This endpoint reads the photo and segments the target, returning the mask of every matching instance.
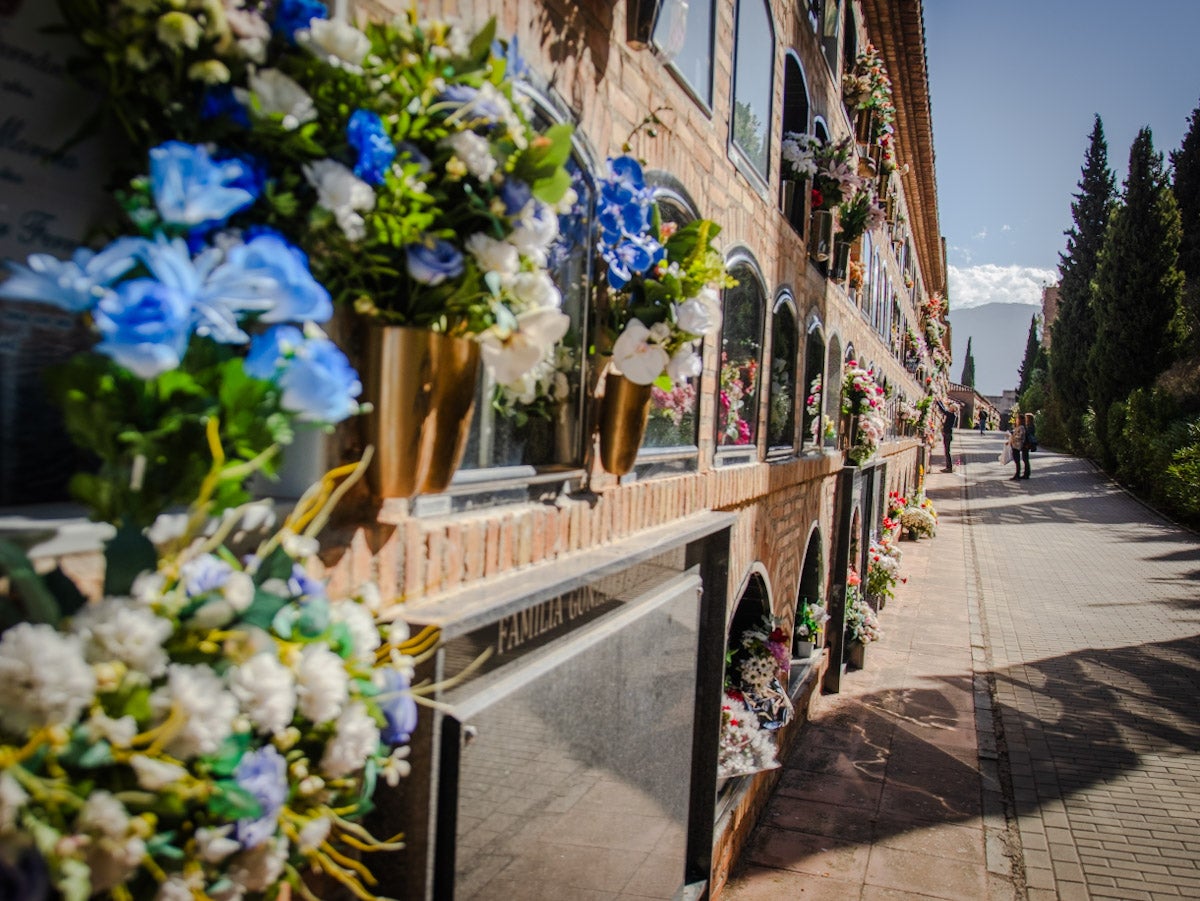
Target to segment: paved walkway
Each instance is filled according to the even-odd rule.
[[[953,447],[964,463],[955,474],[930,473],[928,487],[941,516],[936,539],[903,545],[906,583],[881,615],[884,639],[868,648],[866,669],[845,678],[841,695],[821,697],[723,900],[778,901],[785,899],[1117,899],[1200,898],[1200,538],[1165,522],[1109,483],[1082,461],[1041,451],[1033,456],[1033,479],[1015,483],[995,460],[1003,438],[963,431]]]

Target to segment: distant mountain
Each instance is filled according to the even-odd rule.
[[[1028,304],[991,303],[975,307],[960,309],[951,308],[948,318],[951,325],[951,340],[953,361],[950,372],[952,381],[958,382],[961,377],[968,338],[972,339],[972,354],[975,360],[976,387],[982,395],[998,395],[1017,386],[1019,368],[1023,359],[1031,317],[1040,313],[1040,307]]]

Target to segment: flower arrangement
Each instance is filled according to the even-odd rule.
[[[795,634],[799,639],[816,643],[818,642],[825,623],[830,619],[825,607],[821,604],[804,602],[797,606],[797,620],[795,628]]]
[[[883,636],[875,610],[861,597],[859,587],[850,584],[847,588],[846,615],[846,635],[848,641],[866,644],[879,640]]]
[[[914,426],[921,420],[921,413],[916,404],[906,398],[900,400],[897,406],[897,414],[900,421],[905,424]]]
[[[753,359],[743,363],[728,360],[723,352],[723,364],[721,369],[718,417],[718,427],[724,445],[749,445],[753,437],[753,430],[750,420],[757,412],[753,409],[746,409],[747,397],[754,398],[757,393],[758,361]]]
[[[717,290],[735,284],[726,274],[723,259],[713,243],[721,228],[709,219],[695,220],[682,227],[662,222],[651,188],[646,186],[641,166],[632,157],[624,156],[607,161],[607,174],[599,184],[597,250],[605,266],[609,297],[603,320],[609,332],[613,365],[618,372],[637,385],[658,384],[664,390],[699,375],[703,364],[697,349],[701,339],[718,331],[723,311]]]
[[[721,711],[721,726],[718,757],[718,778],[725,779],[779,767],[773,735],[761,726],[758,716],[747,708],[743,695],[739,692],[726,689],[723,695]]]
[[[863,369],[854,359],[846,362],[846,369],[843,382],[842,413],[851,417],[856,426],[854,444],[847,449],[847,458],[856,465],[870,458],[876,451],[885,434],[886,425],[881,414],[885,391],[876,381],[874,368]]]
[[[139,147],[168,137],[217,142],[223,159],[243,158],[265,184],[250,216],[276,229],[309,254],[317,278],[335,298],[373,319],[484,340],[484,362],[504,372],[497,380],[508,383],[533,366],[567,330],[558,292],[547,273],[547,251],[558,232],[557,205],[571,202],[566,161],[570,153],[571,125],[536,129],[517,85],[526,71],[515,44],[496,41],[494,20],[474,34],[457,24],[419,18],[415,7],[389,21],[357,28],[315,0],[181,4],[170,0],[65,3],[68,28],[82,37],[96,81],[111,86],[110,109]]]
[[[836,143],[823,142],[815,136],[803,133],[790,132],[784,135],[781,152],[789,176],[797,180],[812,179],[812,210],[831,210],[842,204],[848,203],[868,185],[855,169],[853,142],[848,138]]]
[[[854,242],[868,230],[875,231],[883,227],[886,222],[886,215],[881,206],[877,203],[873,187],[870,183],[864,183],[850,198],[838,205],[838,226],[840,239],[846,242]]]
[[[925,537],[933,538],[936,534],[937,515],[931,500],[922,493],[909,501],[901,515],[900,519],[906,535],[915,540]]]
[[[890,78],[877,49],[869,43],[857,56],[853,70],[843,76],[842,86],[843,98],[850,109],[871,111],[875,116],[869,140],[874,141],[891,132],[896,115]]]
[[[54,578],[22,577],[21,594],[26,618],[0,635],[0,679],[20,688],[0,700],[0,878],[14,863],[69,901],[101,896],[120,899],[273,898],[285,882],[307,899],[314,897],[302,880],[304,871],[319,870],[364,900],[372,898],[370,869],[352,855],[400,847],[394,839],[377,840],[356,822],[369,808],[377,778],[394,785],[409,770],[407,744],[418,714],[410,687],[415,653],[430,635],[410,640],[403,623],[379,624],[379,590],[367,584],[349,598],[331,598],[304,566],[317,550],[316,536],[334,503],[366,467],[363,462],[334,471],[302,500],[280,530],[242,557],[234,553],[235,530],[251,531],[263,508],[257,503],[229,511],[212,534],[204,534],[206,499],[202,491],[182,532],[155,549],[145,538],[108,545],[105,598],[88,605],[59,570]],[[12,545],[5,546],[5,561],[24,560]]]
[[[865,264],[860,260],[852,260],[848,266],[848,271],[847,282],[850,289],[856,292],[862,288],[865,278]]]
[[[548,354],[512,382],[495,385],[492,402],[496,411],[509,418],[519,427],[525,426],[531,419],[552,420],[560,406],[568,401],[573,389],[570,376],[576,371],[576,349],[561,343],[550,346]]]
[[[652,385],[647,434],[656,446],[665,446],[663,442],[671,444],[690,444],[694,442],[694,420],[697,399],[696,384],[690,381],[680,385],[673,385],[669,391]]]
[[[873,543],[868,550],[868,564],[865,582],[867,594],[876,597],[893,598],[896,584],[906,581],[900,575],[900,567],[902,555],[898,548],[891,542],[890,537],[886,537],[877,542]]]
[[[150,150],[148,175],[135,180],[123,199],[136,234],[122,235],[97,252],[81,247],[67,261],[36,253],[23,265],[10,261],[11,276],[0,287],[0,297],[47,304],[77,315],[97,341],[51,374],[51,387],[71,439],[100,458],[99,471],[74,475],[70,488],[96,518],[133,527],[147,526],[165,507],[193,498],[212,473],[197,447],[205,447],[207,422],[219,423],[212,454],[221,461],[209,499],[214,513],[247,500],[245,482],[254,471],[275,472],[277,448],[290,443],[295,422],[335,423],[359,411],[360,381],[344,355],[317,327],[333,314],[330,295],[311,273],[306,255],[276,231],[264,228],[231,228],[230,221],[256,202],[264,189],[251,167],[235,158],[219,159],[203,146],[170,141]]]
[[[822,397],[822,377],[819,373],[810,383],[805,405],[806,417],[809,423],[813,444],[820,444],[823,436]]]
[[[906,497],[897,491],[893,490],[888,492],[886,503],[887,510],[885,516],[893,520],[898,520],[903,511],[907,507],[908,502]]]

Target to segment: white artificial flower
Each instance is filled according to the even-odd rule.
[[[248,609],[254,600],[255,588],[252,578],[246,573],[235,570],[230,575],[223,589],[225,598],[236,612],[243,613]]]
[[[296,32],[296,40],[316,55],[325,57],[330,63],[354,70],[359,69],[371,47],[370,39],[363,32],[346,22],[335,19],[319,19],[315,18],[309,21],[309,28]]]
[[[374,210],[376,195],[370,185],[355,176],[351,170],[342,164],[331,159],[324,159],[303,165],[304,176],[317,192],[319,205],[334,214],[337,223],[347,238],[352,241],[362,240],[366,234],[365,221],[359,213]]]
[[[13,833],[17,826],[17,816],[20,810],[29,799],[28,795],[14,777],[7,772],[0,772],[0,837]]]
[[[282,127],[286,130],[294,130],[302,124],[316,120],[318,113],[313,100],[300,84],[278,69],[264,69],[248,72],[247,79],[248,88],[234,88],[235,97],[243,104],[266,116],[280,115]],[[257,100],[257,109],[252,102],[252,97]]]
[[[649,385],[663,373],[670,360],[667,350],[659,344],[651,342],[652,332],[640,320],[633,318],[613,345],[613,361],[618,371],[633,383],[643,385]]]
[[[108,598],[97,604],[84,607],[71,621],[71,631],[82,639],[85,658],[92,663],[119,661],[153,679],[165,673],[168,657],[162,645],[175,629],[171,621],[157,615],[146,605],[134,600]]]
[[[667,373],[673,382],[679,384],[700,375],[702,371],[702,358],[688,345],[678,349],[671,357],[667,367]]]
[[[474,258],[484,272],[495,272],[500,276],[502,283],[506,283],[517,274],[520,266],[519,254],[516,248],[508,242],[494,239],[480,232],[469,236],[465,242],[465,248]]]
[[[277,884],[283,873],[287,857],[288,841],[280,836],[262,842],[254,847],[243,852],[231,861],[227,875],[237,887],[250,892],[263,892]]]
[[[569,187],[554,207],[554,211],[561,215],[566,215],[572,213],[579,200],[578,192],[572,187]]]
[[[294,560],[301,560],[315,556],[319,550],[319,542],[316,538],[299,534],[289,529],[283,529],[280,534],[281,545],[286,554]]]
[[[303,852],[317,849],[328,837],[331,827],[330,819],[323,817],[318,817],[306,823],[299,832],[298,841],[299,848]]]
[[[500,385],[515,383],[520,377],[533,368],[566,333],[570,325],[569,317],[557,309],[545,307],[519,314],[516,318],[516,327],[505,332],[494,326],[479,336],[483,361]]]
[[[370,757],[377,751],[380,739],[380,730],[362,703],[354,702],[337,719],[335,736],[327,744],[320,763],[321,772],[328,778],[333,779],[344,777],[360,771]]]
[[[664,344],[670,339],[672,332],[670,325],[665,322],[656,322],[649,327],[649,340],[659,344]]]
[[[535,198],[529,209],[518,221],[514,229],[507,239],[525,255],[536,259],[544,265],[545,251],[559,235],[559,220],[553,209]]]
[[[197,894],[192,885],[182,876],[178,874],[174,874],[161,883],[153,901],[193,901]],[[194,888],[202,888],[202,885]]]
[[[348,698],[348,677],[342,659],[325,645],[313,644],[305,648],[298,666],[297,681],[298,709],[305,718],[318,725],[328,722],[339,715]]]
[[[704,336],[714,333],[720,325],[721,318],[719,305],[715,306],[699,296],[685,300],[679,304],[674,305],[674,311],[676,322],[681,330],[697,336]]]
[[[98,790],[89,795],[78,815],[76,826],[77,831],[117,839],[123,839],[129,831],[130,817],[123,804],[108,791]]]
[[[355,594],[365,608],[374,616],[382,609],[383,603],[382,595],[378,585],[373,582],[368,582],[359,587]]]
[[[344,600],[332,604],[330,608],[332,622],[344,624],[350,636],[353,645],[352,658],[364,663],[372,663],[375,659],[377,650],[381,643],[381,637],[373,616],[367,607],[353,600]]]
[[[180,765],[139,754],[131,757],[129,761],[140,787],[147,791],[159,792],[187,777],[188,773],[186,769]]]
[[[92,713],[87,722],[89,732],[93,740],[104,739],[114,746],[120,748],[126,748],[131,744],[138,731],[136,721],[132,716],[126,715],[115,719],[108,716],[99,709],[95,709]]]
[[[131,586],[130,595],[133,600],[143,604],[151,604],[161,600],[163,588],[165,584],[165,576],[157,571],[144,571],[135,577]]]
[[[150,698],[151,708],[160,722],[173,714],[180,726],[166,743],[166,750],[178,759],[187,760],[199,755],[215,753],[224,739],[232,733],[234,719],[238,713],[237,701],[225,688],[219,676],[206,666],[181,664],[170,664],[167,673],[167,684],[155,691]]]
[[[272,653],[259,653],[241,665],[234,667],[229,675],[230,690],[240,703],[242,709],[259,732],[275,735],[280,733],[290,725],[296,710],[296,688],[294,674]]]
[[[547,272],[539,270],[532,272],[519,272],[512,279],[509,289],[513,295],[526,309],[539,308],[560,308],[562,303],[562,295]]]
[[[140,837],[133,834],[122,839],[101,838],[88,844],[85,853],[85,862],[89,870],[90,886],[95,896],[104,895],[108,890],[125,883],[139,869],[146,854],[145,841]]]
[[[490,145],[487,140],[471,131],[460,131],[444,139],[442,143],[451,149],[455,156],[463,163],[470,174],[481,181],[489,179],[496,170],[497,162],[492,154]]]
[[[224,13],[231,32],[236,39],[239,50],[244,58],[260,63],[265,61],[267,46],[271,37],[270,25],[258,11],[244,8],[241,0],[224,0]]]
[[[92,701],[96,685],[95,675],[84,659],[82,642],[78,636],[58,633],[51,625],[20,623],[6,630],[0,638],[0,699],[0,731],[19,736],[43,726],[72,724]]]
[[[195,834],[198,856],[205,862],[215,864],[219,863],[238,851],[241,846],[237,840],[230,837],[233,830],[232,824],[218,827],[201,827],[197,829]]]
[[[411,771],[411,765],[407,758],[412,748],[406,744],[397,746],[383,764],[382,771],[385,780],[390,787],[394,787],[398,784],[400,779],[409,775]]]

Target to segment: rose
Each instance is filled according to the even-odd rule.
[[[319,116],[311,96],[296,81],[277,69],[268,69],[249,73],[247,77],[248,89],[234,88],[234,97],[243,104],[255,109],[260,115],[268,117],[279,116],[282,127],[288,131],[296,129],[300,125],[314,120]]]
[[[267,323],[315,321],[324,323],[332,314],[332,302],[327,290],[311,276],[306,255],[274,232],[264,232],[230,249],[223,264],[213,271],[205,286],[206,297],[211,301],[218,300],[235,309],[261,313],[261,321]]]
[[[461,252],[450,242],[441,239],[437,239],[428,244],[423,243],[409,244],[406,249],[406,264],[409,275],[416,281],[423,284],[434,286],[459,276],[464,271],[464,261]]]
[[[316,334],[306,337],[297,327],[284,325],[275,327],[253,340],[245,364],[246,372],[254,377],[275,382],[283,391],[281,402],[284,409],[296,413],[300,421],[336,423],[358,411],[357,397],[361,394],[362,386],[357,374],[345,356],[335,344],[314,328]]]
[[[98,303],[93,313],[95,324],[103,339],[95,349],[143,379],[150,379],[178,367],[187,345],[190,330],[192,305],[182,293],[151,279],[135,279],[121,284]]]
[[[335,65],[342,64],[348,67],[360,67],[371,46],[370,40],[363,32],[345,22],[320,18],[315,18],[308,23],[308,29],[299,31],[295,36],[297,43],[302,43],[309,51]]]
[[[325,159],[303,165],[305,177],[318,193],[318,205],[333,213],[338,224],[347,238],[352,241],[362,240],[366,235],[365,221],[358,213],[375,209],[376,197],[372,187],[357,177],[345,166],[333,160]]]
[[[253,203],[258,195],[245,187],[255,181],[248,165],[236,159],[215,162],[204,147],[171,140],[150,150],[150,182],[155,204],[163,220],[168,224],[191,227],[224,222],[229,216]]]

